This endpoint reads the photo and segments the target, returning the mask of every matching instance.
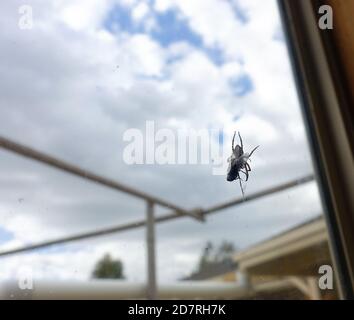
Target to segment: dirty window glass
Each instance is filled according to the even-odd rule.
[[[253,290],[236,290],[232,296],[221,294],[218,298],[245,299],[336,299],[336,291],[318,288],[319,267],[331,264],[327,241],[327,234],[300,108],[276,1],[216,0],[177,1],[173,0],[40,1],[28,0],[24,6],[22,1],[2,1],[0,5],[0,142],[0,251],[7,254],[0,257],[0,281],[7,289],[1,298],[18,298],[35,290],[38,297],[45,297],[48,293],[39,284],[49,283],[53,295],[60,283],[67,283],[66,292],[89,281],[93,293],[99,280],[109,279],[117,284],[116,298],[127,298],[119,283],[152,285],[155,273],[157,289],[150,288],[151,297],[155,297],[166,283],[184,283],[195,281],[230,283]],[[45,154],[87,171],[76,175],[32,158],[30,154],[9,146],[9,141]],[[90,233],[129,224],[126,230],[69,242],[64,241],[16,253],[12,250],[86,233]],[[148,211],[156,221],[151,230],[155,241],[147,241],[145,221]],[[93,180],[87,173],[92,173],[118,183],[122,190]],[[194,298],[212,298],[213,292],[205,288]],[[172,285],[169,297],[183,298],[183,291],[174,291]],[[20,290],[10,290],[19,283]],[[206,222],[197,220],[202,214]],[[39,286],[31,289],[32,281]]]

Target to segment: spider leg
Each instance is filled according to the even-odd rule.
[[[235,180],[239,180],[237,179],[242,180],[241,176],[240,176],[239,172],[238,172]]]
[[[242,193],[243,198],[244,196],[244,191],[242,185],[241,180],[240,178],[239,182]]]
[[[246,161],[245,166],[245,167],[247,171],[251,171],[251,167],[250,166]]]
[[[246,178],[245,182],[246,180],[247,182],[249,177],[248,172],[246,168],[246,171],[239,170],[244,174],[245,174]]]
[[[253,153],[259,146],[258,146],[254,148],[251,152],[248,157],[250,158]]]
[[[236,133],[236,131],[235,131],[233,136],[232,143],[232,152],[234,153],[235,150],[234,145],[234,141]]]
[[[238,131],[239,140],[240,139],[241,148],[243,151],[243,142],[240,134]]]

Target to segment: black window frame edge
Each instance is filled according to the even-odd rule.
[[[341,233],[340,221],[333,200],[328,177],[326,173],[325,164],[320,148],[318,134],[316,131],[315,122],[311,109],[313,103],[328,103],[323,94],[324,89],[321,85],[321,81],[316,81],[319,66],[316,62],[316,56],[318,48],[314,48],[309,29],[316,20],[309,22],[309,14],[315,20],[315,8],[318,8],[320,3],[315,0],[277,0],[280,15],[291,63],[301,109],[310,146],[311,154],[314,166],[315,174],[323,206],[325,220],[327,225],[329,240],[329,244],[336,277],[336,284],[341,299],[354,299],[352,266],[345,253],[348,249]],[[333,71],[333,60],[330,68],[328,51],[334,51],[331,45],[328,33],[324,32],[319,37],[322,42],[322,50],[321,54],[327,58],[328,68]],[[335,83],[333,73],[331,72],[331,81],[334,87],[338,89],[338,87]],[[343,102],[336,91],[336,97],[337,101]]]

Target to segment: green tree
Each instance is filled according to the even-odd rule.
[[[199,265],[198,267],[199,271],[204,269],[208,267],[212,262],[212,258],[211,256],[213,248],[213,244],[209,241],[208,241],[205,246],[202,253],[199,261]]]
[[[212,242],[208,241],[202,252],[197,270],[198,273],[209,268],[217,264],[224,262],[231,261],[233,254],[237,251],[233,243],[228,241],[222,241],[219,246],[215,246]]]
[[[236,249],[233,243],[232,242],[224,241],[223,241],[218,248],[215,254],[214,260],[217,262],[219,262],[226,261],[232,259],[233,254],[236,252]]]
[[[94,269],[92,273],[92,277],[98,279],[124,279],[123,270],[123,263],[119,260],[113,260],[111,256],[107,253],[96,264]]]

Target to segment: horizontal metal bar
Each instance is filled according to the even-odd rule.
[[[89,171],[85,170],[73,165],[43,153],[0,136],[0,147],[26,157],[46,164],[50,166],[67,172],[80,177],[97,183],[113,189],[117,190],[162,206],[174,210],[179,214],[188,215],[202,222],[203,218],[201,215],[195,215],[178,206],[161,199],[115,181],[107,178],[102,177]]]
[[[18,253],[26,252],[54,245],[70,242],[106,235],[118,232],[125,231],[145,226],[146,224],[146,219],[142,220],[97,231],[84,233],[76,235],[53,240],[11,250],[0,252],[0,256],[6,256]],[[257,192],[243,198],[237,198],[232,200],[209,208],[204,210],[202,209],[196,209],[189,211],[196,213],[200,212],[204,215],[215,213],[233,206],[243,204],[246,202],[254,200],[279,192],[314,180],[314,175],[309,175],[302,178],[291,181],[263,191]],[[183,217],[173,212],[174,213],[167,214],[154,218],[155,223],[163,222]]]
[[[241,204],[245,202],[251,201],[262,197],[282,191],[314,180],[314,175],[309,175],[304,177],[296,179],[291,181],[262,191],[247,195],[242,198],[238,198],[210,207],[209,209],[203,210],[203,214],[214,213],[214,212],[226,209],[235,205]]]

